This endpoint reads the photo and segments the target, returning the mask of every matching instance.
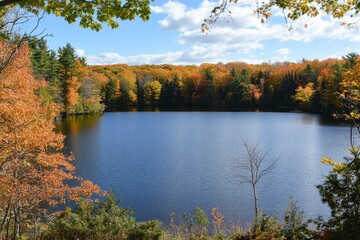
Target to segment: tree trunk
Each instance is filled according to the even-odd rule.
[[[252,185],[253,189],[254,202],[255,218],[256,223],[258,219],[258,201],[256,188],[256,184],[254,184]]]

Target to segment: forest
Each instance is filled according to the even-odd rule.
[[[32,50],[31,59],[35,79],[44,80],[49,84],[41,89],[41,93],[47,101],[54,102],[63,107],[63,113],[68,114],[96,113],[113,106],[162,107],[204,107],[220,109],[247,109],[251,108],[268,109],[279,111],[288,111],[299,110],[307,112],[330,114],[342,110],[337,98],[342,90],[341,83],[344,77],[344,73],[354,68],[358,57],[358,53],[349,53],[340,60],[336,59],[316,60],[309,61],[304,59],[299,63],[287,62],[265,63],[257,65],[236,62],[212,64],[204,63],[199,66],[153,65],[129,66],[125,64],[120,64],[104,66],[87,66],[85,57],[77,57],[73,47],[68,44],[56,52],[47,48],[46,40],[34,40],[30,46]]]
[[[44,38],[33,38],[30,33],[19,32],[19,26],[29,19],[27,14],[32,14],[40,20],[42,16],[41,10],[82,26],[97,31],[101,29],[104,22],[113,29],[119,25],[118,20],[132,20],[137,16],[144,20],[150,19],[150,1],[132,0],[123,5],[116,1],[108,0],[86,1],[0,0],[0,239],[127,239],[131,240],[188,239],[335,239],[360,239],[360,151],[356,141],[360,130],[359,118],[360,92],[360,66],[357,53],[349,53],[340,60],[336,59],[319,60],[252,65],[243,63],[205,64],[198,66],[147,65],[139,66],[130,66],[123,64],[108,66],[87,66],[86,59],[76,55],[74,48],[69,44],[56,50],[49,50]],[[120,207],[119,202],[115,196],[102,190],[95,183],[77,176],[72,154],[64,155],[64,135],[54,131],[54,120],[60,115],[99,113],[112,106],[183,106],[251,108],[271,108],[289,111],[299,109],[303,111],[330,114],[335,113],[351,123],[349,156],[338,161],[325,157],[320,161],[333,167],[324,178],[324,182],[317,186],[322,202],[328,205],[331,212],[327,219],[322,218],[306,219],[303,213],[291,199],[282,219],[257,213],[247,229],[239,223],[227,223],[219,208],[213,207],[209,218],[202,208],[196,208],[193,213],[171,214],[169,224],[157,221],[139,222],[133,217],[131,210]],[[259,5],[255,12],[268,19],[274,6],[289,11],[287,18],[295,20],[302,15],[314,17],[324,12],[335,18],[342,18],[349,10],[358,15],[360,6],[357,1],[323,1],[301,0],[301,5],[294,0],[284,1],[271,1],[267,4]],[[216,22],[217,16],[226,10],[227,3],[237,3],[237,0],[224,0],[222,4],[214,8],[204,26]]]

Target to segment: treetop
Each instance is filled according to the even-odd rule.
[[[13,6],[18,6],[26,10],[35,14],[39,14],[42,10],[47,13],[56,15],[65,19],[69,23],[74,23],[79,20],[79,26],[97,31],[102,30],[102,24],[105,23],[112,28],[116,28],[120,25],[117,20],[125,21],[126,20],[133,20],[137,17],[139,17],[144,21],[148,20],[150,16],[150,1],[154,0],[127,0],[123,1],[119,0],[27,0],[29,1],[21,0],[2,0],[0,3],[0,10]]]

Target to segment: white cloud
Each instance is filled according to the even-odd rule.
[[[194,8],[188,8],[185,4],[175,1],[170,0],[161,6],[155,6],[151,7],[152,12],[158,14],[166,14],[165,18],[158,22],[165,30],[169,30],[184,31],[195,27],[199,27],[203,21],[206,15],[210,13],[209,10],[215,7],[216,3],[205,0],[200,4],[198,8],[192,9]]]
[[[255,1],[251,0],[245,0],[238,3],[240,4],[229,4],[228,9],[232,12],[231,16],[220,17],[216,23],[210,26],[211,28],[208,34],[201,33],[201,25],[205,18],[209,17],[211,11],[219,2],[204,0],[195,8],[191,8],[180,2],[171,0],[163,4],[151,7],[151,12],[161,18],[157,23],[165,30],[170,31],[174,31],[178,33],[178,42],[183,50],[156,54],[144,54],[132,56],[122,56],[117,53],[104,53],[97,56],[87,56],[89,64],[110,64],[114,63],[141,64],[148,64],[152,63],[157,64],[167,63],[176,64],[198,64],[204,62],[227,62],[234,58],[243,59],[249,62],[255,62],[259,63],[264,60],[254,60],[258,56],[263,56],[266,49],[265,41],[276,41],[279,46],[283,42],[295,41],[306,43],[319,39],[346,40],[356,42],[360,42],[360,36],[356,30],[350,30],[340,25],[341,21],[354,21],[358,20],[347,17],[341,20],[324,15],[315,18],[303,17],[301,19],[291,23],[292,28],[291,32],[285,25],[283,18],[283,13],[279,10],[274,10],[272,18],[263,23],[254,15]],[[271,58],[270,61],[286,61],[291,49],[280,47]],[[85,54],[81,48],[77,50],[79,56]],[[249,55],[255,55],[255,58]]]
[[[85,50],[81,49],[75,49],[75,53],[78,57],[82,57],[85,56]]]
[[[223,62],[228,62],[230,54],[235,53],[240,55],[252,52],[258,49],[262,49],[264,45],[253,43],[255,44],[246,44],[238,43],[240,44],[228,45],[219,43],[212,45],[194,45],[189,48],[182,51],[170,52],[159,54],[143,54],[131,56],[122,56],[117,53],[103,53],[97,56],[93,55],[88,56],[84,53],[87,58],[87,62],[91,65],[104,65],[120,63],[125,63],[130,65],[147,64],[200,64],[204,62],[212,63]]]
[[[283,56],[285,56],[289,54],[289,49],[287,48],[282,48],[280,49],[279,49],[275,51],[278,55]]]
[[[339,20],[323,14],[318,17],[313,18],[309,17],[303,17],[296,21],[291,23],[292,30],[288,30],[283,19],[283,13],[279,10],[275,9],[273,13],[274,17],[262,24],[259,18],[254,15],[255,1],[249,0],[239,2],[239,4],[229,4],[228,9],[232,12],[231,17],[220,17],[216,23],[212,25],[210,31],[207,35],[201,32],[201,25],[204,19],[208,17],[211,11],[220,2],[212,2],[207,0],[203,0],[196,8],[190,8],[182,3],[174,1],[170,1],[160,6],[153,7],[154,12],[164,16],[159,22],[163,29],[175,31],[179,32],[178,42],[183,45],[187,44],[192,45],[200,46],[207,49],[213,49],[220,44],[229,46],[223,48],[217,49],[225,54],[231,46],[240,44],[244,46],[263,45],[263,42],[269,40],[276,40],[281,42],[290,41],[305,42],[310,42],[316,39],[348,40],[349,41],[360,42],[360,36],[357,31],[341,26],[341,21],[355,21],[360,18],[355,19],[349,17]],[[248,51],[241,51],[245,54],[252,52],[253,47]]]

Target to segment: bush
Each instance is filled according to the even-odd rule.
[[[131,231],[128,237],[129,240],[144,240],[142,239],[151,240],[159,240],[164,232],[161,229],[161,225],[160,221],[156,221],[143,222],[137,223],[133,229]]]
[[[327,203],[331,209],[331,216],[327,224],[330,229],[326,230],[330,232],[330,239],[359,239],[360,233],[360,155],[359,148],[353,147],[349,150],[352,155],[351,157],[346,157],[344,163],[337,163],[330,159],[326,158],[322,160],[324,163],[333,165],[334,167],[331,173],[326,178],[325,182],[321,185],[317,186],[320,192],[323,203]]]
[[[61,240],[72,239],[107,240],[120,239],[118,240],[129,239],[134,240],[141,239],[158,240],[162,234],[160,227],[160,223],[157,221],[153,221],[140,223],[136,223],[135,218],[131,217],[132,212],[128,209],[125,209],[118,206],[119,201],[116,201],[114,194],[110,193],[102,202],[96,203],[90,203],[84,200],[81,200],[74,211],[68,208],[48,224],[48,229],[41,234],[41,239]]]
[[[293,240],[310,239],[309,234],[308,224],[305,221],[304,212],[300,210],[298,206],[294,203],[292,197],[291,198],[290,196],[288,209],[286,210],[284,218],[284,224],[282,232],[286,239],[291,240]]]

